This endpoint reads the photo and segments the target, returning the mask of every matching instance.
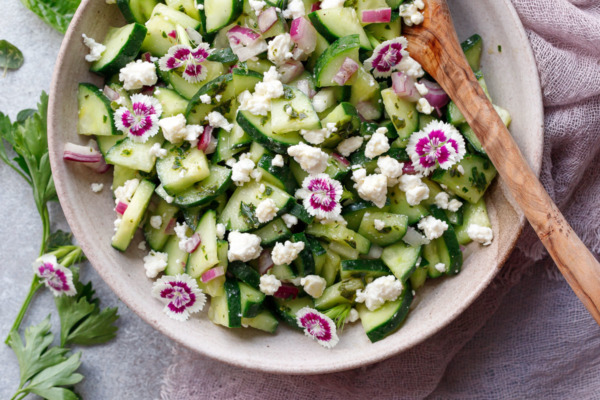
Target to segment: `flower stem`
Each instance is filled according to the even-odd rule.
[[[5,341],[6,344],[8,344],[10,337],[10,333],[14,331],[18,331],[19,328],[27,310],[35,294],[43,285],[40,281],[37,275],[34,275],[28,294],[24,301],[14,322]]]

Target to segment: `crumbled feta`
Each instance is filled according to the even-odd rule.
[[[279,209],[275,203],[272,199],[266,199],[261,201],[256,208],[255,214],[258,219],[259,223],[265,223],[270,221],[276,216]]]
[[[144,267],[146,271],[146,276],[149,278],[156,278],[159,273],[165,270],[167,266],[168,257],[168,253],[156,252],[152,249],[143,259],[144,263]]]
[[[379,219],[375,219],[374,222],[374,226],[377,231],[382,231],[386,226],[385,222]]]
[[[321,149],[310,146],[304,143],[297,144],[288,148],[288,155],[292,156],[300,165],[302,169],[310,174],[318,174],[324,172],[327,167],[328,159],[329,158],[328,154],[322,151]]]
[[[366,307],[372,312],[382,306],[387,301],[394,301],[401,295],[403,288],[402,283],[393,276],[389,275],[387,276],[379,277],[365,287],[364,291],[360,289],[356,291],[356,303],[365,303]]]
[[[293,58],[292,49],[294,44],[289,33],[284,33],[276,36],[269,42],[268,47],[268,59],[276,65],[280,66],[284,64],[289,60]]]
[[[424,236],[414,228],[409,226],[402,240],[410,246],[419,246],[429,244],[431,241]]]
[[[282,217],[282,219],[286,225],[288,229],[290,229],[298,223],[298,218],[290,214],[284,214]]]
[[[434,109],[430,104],[426,98],[420,98],[417,103],[416,107],[418,112],[429,115],[430,114],[434,111]]]
[[[260,237],[256,235],[247,233],[241,233],[237,231],[232,231],[228,237],[229,244],[228,255],[228,261],[239,261],[246,262],[258,258],[262,250]]]
[[[174,199],[174,197],[169,195],[168,194],[165,198],[165,201],[169,204],[173,203]]]
[[[420,11],[426,6],[422,0],[416,0],[412,2],[400,5],[399,12],[399,16],[403,18],[404,23],[408,26],[417,25],[421,24],[424,20],[424,15]]]
[[[457,171],[462,175],[466,174],[465,173],[464,169],[462,165],[458,165],[456,168]]]
[[[444,232],[448,229],[448,224],[445,222],[435,218],[432,216],[427,216],[419,221],[418,228],[423,231],[425,235],[429,240],[433,240],[438,238],[442,236]]]
[[[199,97],[200,101],[204,104],[211,104],[211,98],[208,94],[204,94],[200,96]]]
[[[274,295],[281,286],[282,282],[277,279],[274,275],[269,274],[265,274],[260,277],[260,283],[259,288],[261,292],[267,295]]]
[[[176,235],[179,239],[179,249],[181,250],[185,250],[185,246],[188,240],[189,239],[187,235],[188,226],[185,221],[181,224],[177,222],[174,231]]]
[[[202,4],[197,4],[196,7],[198,10],[204,10],[204,5]]]
[[[120,216],[116,218],[113,223],[115,233],[118,230],[122,222],[122,218]]]
[[[449,203],[449,197],[448,193],[443,192],[439,192],[435,197],[435,205],[441,209],[448,209]]]
[[[332,106],[336,103],[335,98],[335,92],[329,88],[325,88],[316,93],[311,100],[313,107],[316,112],[320,113],[326,110]]]
[[[362,168],[353,171],[352,179],[357,183],[353,186],[356,188],[359,195],[362,199],[373,202],[376,206],[380,208],[384,207],[387,199],[387,178],[381,174],[375,174],[367,176],[366,170]]]
[[[162,225],[162,217],[159,215],[155,215],[150,218],[150,224],[152,228],[156,229],[160,229]]]
[[[273,158],[272,162],[272,166],[277,167],[283,167],[284,165],[284,160],[282,156],[283,155],[278,154]]]
[[[253,179],[257,182],[261,181],[263,175],[261,171],[257,169],[256,169],[252,171],[250,175],[252,179]]]
[[[119,80],[123,82],[123,88],[126,90],[131,90],[140,89],[144,86],[151,86],[157,83],[158,78],[156,72],[156,68],[154,63],[138,60],[129,63],[119,71]]]
[[[413,78],[418,78],[422,77],[425,73],[420,64],[410,56],[404,56],[397,66],[398,70],[403,72],[407,75]]]
[[[283,17],[287,19],[294,19],[299,18],[305,15],[305,9],[304,4],[302,0],[292,0],[288,2],[286,10],[283,11]]]
[[[443,263],[437,263],[434,267],[438,272],[442,273],[446,272],[446,265]]]
[[[372,136],[366,146],[365,150],[365,154],[367,157],[372,159],[388,151],[390,148],[389,142],[387,136],[379,128]]]
[[[232,174],[231,178],[234,182],[238,186],[251,180],[251,174],[254,169],[255,165],[253,161],[248,158],[240,158],[232,167]]]
[[[389,156],[384,156],[377,159],[377,164],[381,173],[388,179],[388,186],[393,186],[399,181],[397,181],[400,176],[402,176],[404,164]]]
[[[257,16],[258,16],[266,5],[266,2],[261,0],[249,0],[249,4],[250,6]]]
[[[229,158],[225,163],[228,167],[232,168],[235,164],[238,161],[234,158]]]
[[[426,184],[422,182],[419,176],[413,175],[403,175],[400,177],[399,186],[400,190],[405,192],[407,201],[409,205],[414,206],[418,205],[421,201],[429,198],[429,188]]]
[[[217,94],[215,97],[216,102],[220,102],[222,98],[222,95],[221,94]]]
[[[463,203],[460,201],[456,199],[452,199],[449,203],[448,206],[448,210],[452,212],[456,212],[459,210]]]
[[[264,193],[266,190],[266,186],[263,184],[262,183],[259,187],[259,189],[260,193]]]
[[[301,278],[300,283],[303,287],[304,291],[312,297],[317,298],[321,297],[326,287],[327,283],[325,279],[317,275],[309,275]]]
[[[138,245],[138,249],[145,251],[146,249],[146,243],[145,241],[141,241]]]
[[[234,124],[228,122],[226,118],[218,111],[212,111],[204,118],[210,123],[208,124],[216,128],[221,128],[228,132],[230,132],[234,125]]]
[[[305,246],[305,242],[299,242],[295,243],[288,241],[284,243],[276,243],[273,249],[271,254],[272,260],[275,265],[288,265],[292,263],[298,256]]]
[[[362,136],[355,136],[346,139],[339,143],[337,147],[338,152],[343,156],[346,157],[350,156],[353,152],[357,150],[362,146],[364,139]]]
[[[91,189],[94,193],[98,193],[102,191],[104,186],[102,183],[92,183],[91,185]]]
[[[357,310],[353,308],[352,308],[349,313],[347,318],[347,322],[352,323],[353,323],[359,320],[359,314]]]
[[[322,143],[329,137],[330,133],[327,129],[323,128],[324,129],[318,129],[308,130],[302,129],[300,132],[304,139],[309,143],[313,145],[318,145]]]
[[[218,239],[223,240],[226,232],[225,224],[219,223],[216,226],[216,234]]]
[[[320,5],[321,10],[322,9],[341,8],[345,7],[344,6],[345,0],[323,0]]]
[[[261,115],[266,116],[271,108],[271,99],[276,99],[284,95],[283,85],[280,80],[280,76],[275,66],[272,66],[264,75],[263,81],[256,84],[253,95],[248,91],[242,92],[238,97],[239,109],[246,110],[255,115]]]
[[[467,229],[467,233],[470,239],[474,241],[482,244],[486,246],[490,245],[493,239],[493,232],[491,228],[482,226],[475,224],[470,224]]]
[[[160,119],[158,123],[166,140],[172,143],[180,143],[187,137],[188,133],[185,116],[181,113],[174,116],[169,117]]]
[[[85,60],[89,62],[93,62],[98,60],[101,58],[102,54],[106,49],[106,46],[100,43],[97,43],[94,39],[89,37],[85,34],[82,34],[84,44],[90,49],[89,54],[85,56]]]
[[[415,83],[415,86],[418,92],[421,96],[426,96],[429,92],[425,84],[417,83]]]
[[[162,148],[160,143],[154,143],[152,147],[150,148],[149,153],[152,156],[159,158],[164,158],[167,154],[167,150]]]
[[[118,187],[115,191],[115,204],[123,203],[128,204],[131,200],[140,183],[139,179],[132,179],[126,181],[123,185]]]

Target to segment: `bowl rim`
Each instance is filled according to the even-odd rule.
[[[367,356],[355,361],[343,364],[312,368],[292,366],[285,370],[266,365],[257,365],[238,359],[234,356],[223,357],[223,352],[212,350],[206,347],[202,348],[185,341],[172,330],[166,328],[158,322],[154,316],[146,311],[144,307],[137,307],[138,299],[128,293],[124,284],[112,278],[110,268],[104,268],[98,259],[91,243],[83,241],[80,244],[85,254],[89,254],[90,263],[119,299],[147,323],[174,341],[197,353],[233,366],[270,373],[279,374],[305,375],[319,373],[331,373],[349,370],[368,365],[390,358],[424,342],[445,328],[469,307],[490,284],[512,253],[525,225],[525,219],[522,213],[517,209],[520,221],[513,239],[500,259],[494,272],[485,279],[479,282],[478,286],[468,295],[466,300],[453,311],[443,322],[438,324],[416,340],[388,351]],[[48,118],[48,140],[51,169],[54,171],[58,170],[58,164],[62,159],[57,151],[53,151],[60,142],[55,134],[55,123],[58,107],[55,95],[58,91],[61,72],[61,65],[67,54],[68,44],[72,41],[89,3],[97,0],[83,0],[76,12],[62,42],[53,73],[49,95]],[[54,177],[57,194],[67,221],[75,238],[83,236],[84,227],[77,223],[76,212],[67,201],[66,189],[61,178]],[[537,67],[532,48],[525,30],[515,9],[510,0],[502,0],[517,29],[516,33],[523,44],[523,57],[527,58],[527,63]],[[537,114],[540,118],[539,124],[543,133],[544,121],[544,112],[539,72],[532,77],[530,90],[535,93]],[[538,177],[541,166],[541,156],[531,167]]]

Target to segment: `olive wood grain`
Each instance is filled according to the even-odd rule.
[[[545,190],[530,168],[517,145],[478,83],[465,58],[457,37],[448,7],[445,0],[426,0],[425,19],[421,25],[407,28],[402,33],[408,39],[410,55],[437,81],[456,104],[477,136],[486,152],[537,234],[571,287],[592,315],[596,322],[600,324],[600,265],[593,255],[578,237]]]

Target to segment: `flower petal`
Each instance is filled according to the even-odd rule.
[[[339,339],[337,335],[336,326],[331,318],[310,307],[305,307],[296,312],[296,320],[299,327],[303,328],[306,335],[315,339],[318,343],[327,348],[333,348],[338,343]]]

